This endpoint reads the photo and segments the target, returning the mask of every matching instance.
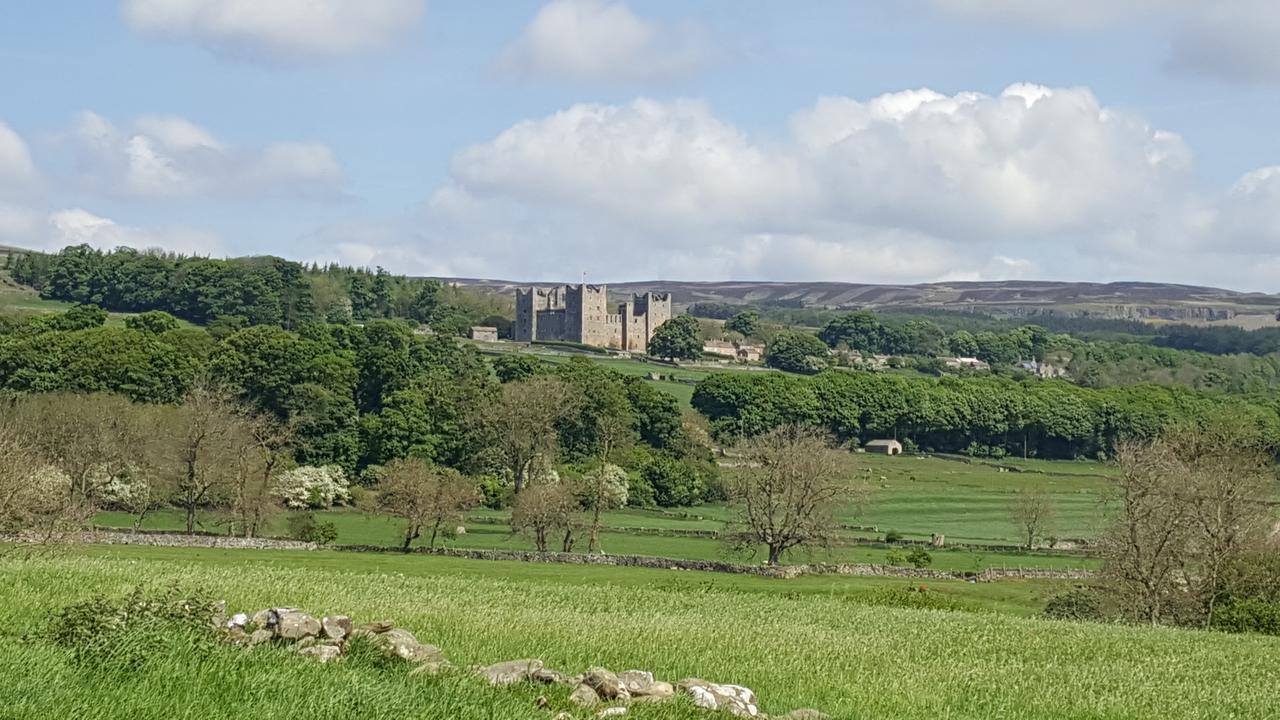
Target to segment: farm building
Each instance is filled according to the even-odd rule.
[[[866,452],[879,453],[890,455],[901,455],[903,448],[902,444],[898,440],[888,439],[878,439],[867,442],[864,447]]]
[[[474,326],[470,328],[470,336],[472,340],[487,342],[498,342],[497,328],[489,326]]]

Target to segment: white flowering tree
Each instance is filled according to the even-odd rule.
[[[103,480],[95,483],[98,498],[102,505],[108,508],[129,512],[134,515],[133,530],[138,530],[148,513],[158,507],[161,499],[153,490],[152,484],[139,467],[130,465],[120,472],[113,473],[103,467]]]
[[[342,469],[337,466],[300,466],[277,475],[273,491],[286,507],[293,509],[316,509],[327,508],[337,503],[350,501],[349,483]]]
[[[609,509],[624,507],[628,498],[628,478],[626,472],[619,466],[609,463],[605,463],[586,476],[593,513],[593,518],[588,552],[600,552],[599,535],[602,511]]]

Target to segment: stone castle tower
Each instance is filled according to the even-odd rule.
[[[633,295],[631,299],[618,305],[610,313],[606,285],[582,285],[550,288],[532,288],[516,291],[516,319],[513,328],[513,340],[523,342],[550,340],[570,341],[599,347],[645,353],[649,339],[657,328],[672,317],[670,293],[648,293]]]

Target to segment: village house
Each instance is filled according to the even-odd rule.
[[[707,340],[703,346],[703,352],[735,359],[741,362],[759,362],[764,356],[764,345],[746,343],[741,341]]]

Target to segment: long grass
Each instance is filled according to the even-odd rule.
[[[430,680],[356,667],[312,665],[287,656],[219,652],[208,658],[172,651],[132,674],[77,666],[56,649],[36,641],[21,643],[13,636],[40,623],[54,608],[96,592],[117,593],[144,581],[210,588],[238,609],[287,604],[318,612],[350,612],[359,619],[390,618],[440,647],[460,666],[531,656],[574,673],[592,665],[648,669],[665,678],[696,676],[754,687],[769,714],[811,705],[840,718],[1271,718],[1280,711],[1280,640],[1189,631],[1062,623],[997,615],[881,607],[839,595],[742,592],[713,584],[631,585],[438,573],[353,572],[311,565],[307,558],[282,553],[273,563],[205,563],[197,559],[90,558],[73,554],[32,560],[0,560],[6,638],[0,644],[0,718],[549,718],[532,704],[540,689],[492,690],[463,679]],[[697,718],[696,710],[677,707],[633,709],[634,717]],[[562,695],[548,696],[558,710]]]

